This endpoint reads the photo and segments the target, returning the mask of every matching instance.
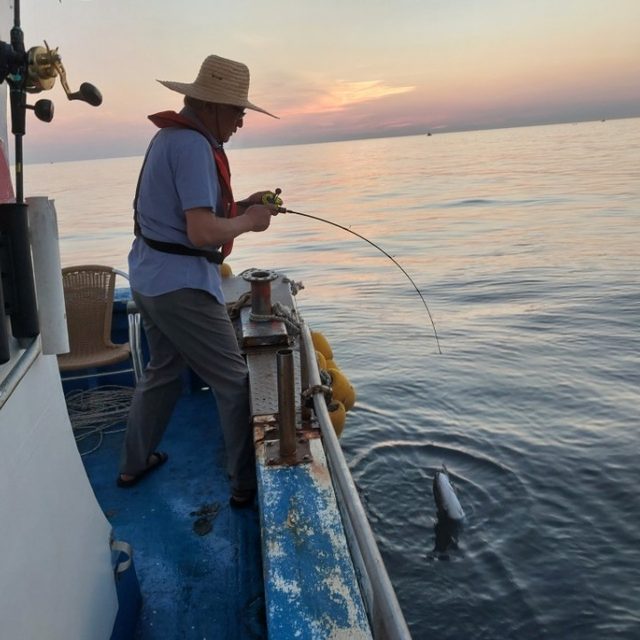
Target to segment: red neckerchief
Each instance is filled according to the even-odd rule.
[[[217,170],[217,176],[221,191],[221,196],[223,207],[223,213],[226,218],[234,218],[237,214],[237,209],[231,187],[229,162],[225,153],[222,147],[217,147],[212,144],[211,147]],[[195,130],[203,134],[210,141],[210,133],[205,130],[201,125],[173,111],[164,111],[148,116],[149,120],[155,124],[158,128],[175,127],[180,127]],[[223,245],[222,253],[225,258],[230,254],[233,246],[233,239]]]

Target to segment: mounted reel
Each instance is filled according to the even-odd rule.
[[[38,93],[52,89],[58,76],[68,100],[79,100],[98,107],[102,102],[102,95],[95,86],[87,82],[82,83],[78,91],[72,92],[68,84],[66,72],[57,48],[51,49],[45,40],[44,46],[35,46],[24,52],[21,30],[12,29],[12,44],[0,42],[0,82],[6,80],[10,86],[13,94],[20,93]],[[53,103],[46,99],[39,100],[33,105],[26,104],[25,98],[17,101],[16,107],[33,110],[37,118],[48,123],[53,119],[54,110]],[[23,118],[17,117],[18,123]],[[19,130],[24,129],[18,125]]]
[[[55,83],[56,77],[58,77],[68,99],[83,101],[93,106],[99,106],[102,102],[102,96],[99,90],[93,85],[86,82],[82,83],[77,92],[72,92],[67,81],[66,72],[57,48],[51,49],[45,40],[43,46],[32,47],[27,53],[27,71],[24,90],[29,93],[38,93],[52,89]],[[53,117],[53,103],[49,100],[38,100],[34,106],[26,105],[27,108],[33,109],[37,118],[49,123]]]
[[[67,81],[65,70],[57,48],[51,49],[45,40],[44,47],[40,46],[32,47],[27,53],[27,60],[28,70],[25,90],[30,93],[38,93],[44,90],[49,90],[54,86],[56,77],[60,77],[60,81],[69,100],[81,100],[93,106],[99,106],[102,102],[101,92],[92,84],[85,82],[80,85],[79,91],[72,92]]]

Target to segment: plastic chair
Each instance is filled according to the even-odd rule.
[[[81,265],[62,269],[63,284],[70,348],[70,353],[58,355],[58,363],[61,374],[88,369],[93,371],[80,375],[63,377],[68,380],[116,374],[133,371],[136,383],[142,374],[142,361],[140,335],[140,317],[133,301],[127,304],[129,339],[129,343],[114,344],[111,339],[111,330],[116,276],[120,275],[128,280],[127,274],[111,267],[100,265]],[[131,359],[132,368],[95,373],[94,369],[112,366]]]

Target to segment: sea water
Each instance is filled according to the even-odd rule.
[[[286,207],[339,222],[378,244],[404,267],[425,297],[436,325],[442,354],[420,297],[400,270],[372,246],[337,228],[290,214],[278,215],[268,232],[238,238],[230,263],[236,273],[250,267],[276,269],[305,284],[297,303],[310,324],[330,340],[338,363],[357,389],[358,402],[348,416],[342,445],[414,638],[640,639],[640,119],[623,120],[254,149],[229,148],[236,196],[241,198],[256,190],[282,188]],[[131,205],[142,157],[25,166],[26,195],[47,195],[57,202],[63,264],[104,263],[125,269],[132,228]],[[434,551],[436,514],[431,488],[434,471],[445,463],[467,516],[463,530],[446,551]]]

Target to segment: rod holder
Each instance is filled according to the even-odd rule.
[[[290,348],[277,351],[277,375],[280,452],[281,459],[295,458],[296,452],[296,433],[294,365],[293,352]]]
[[[278,274],[268,270],[255,269],[243,275],[243,278],[251,284],[251,304],[252,320],[270,320],[271,312],[271,282],[277,278]]]
[[[27,203],[1,203],[0,208],[0,248],[5,309],[11,316],[12,333],[15,338],[33,338],[39,334],[39,325],[31,251],[27,213],[28,207]]]

